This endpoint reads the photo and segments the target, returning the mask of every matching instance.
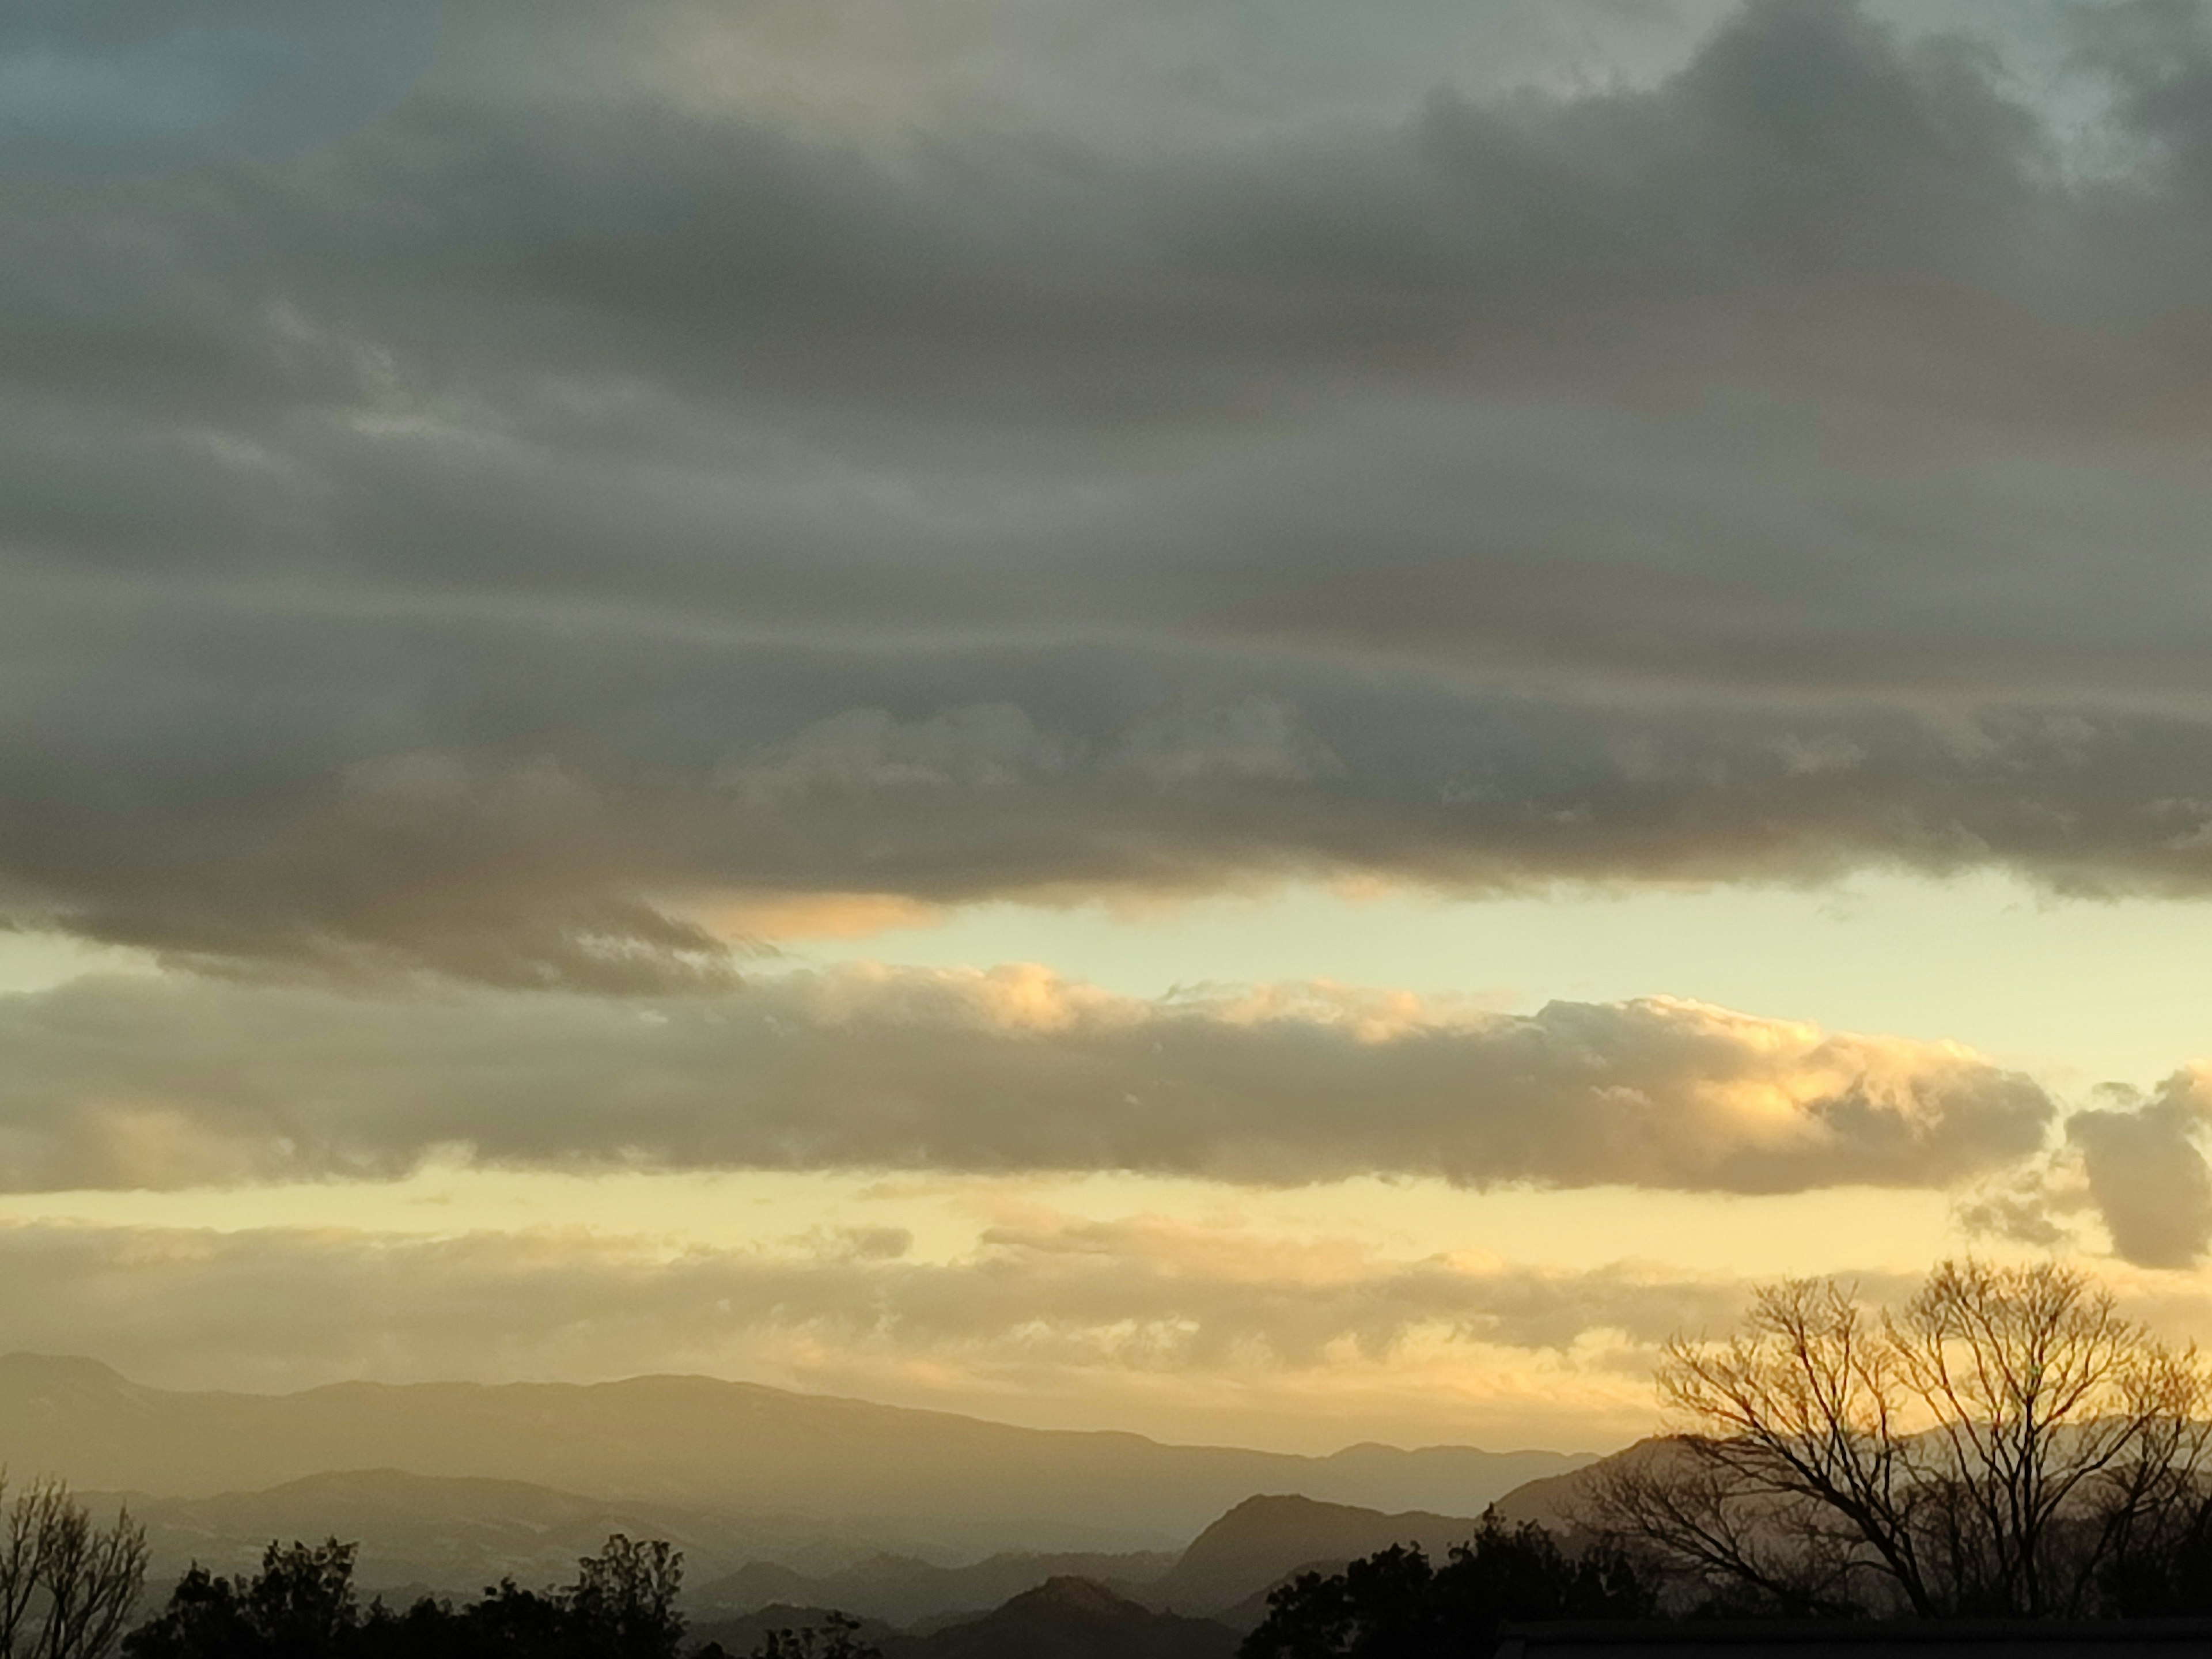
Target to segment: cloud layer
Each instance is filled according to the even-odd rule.
[[[112,131],[21,130],[0,144],[0,913],[228,972],[435,970],[491,984],[620,992],[727,985],[734,962],[691,918],[702,895],[867,891],[927,899],[1223,885],[1356,871],[1474,890],[1571,880],[1809,880],[1855,866],[2009,866],[2062,888],[2205,892],[2212,878],[2212,717],[2201,673],[2212,182],[2212,48],[2196,7],[2102,7],[2093,50],[2024,32],[1964,42],[1845,3],[1686,7],[1675,35],[1585,6],[1492,6],[1453,33],[1409,5],[1381,18],[1369,70],[1305,8],[1262,50],[1222,6],[1145,21],[1077,3],[884,9],[914,103],[886,102],[881,33],[683,4],[457,7],[425,71],[433,7],[401,8],[374,52],[335,11],[210,0],[178,32],[137,6],[38,15],[0,35],[0,86],[35,70],[110,88],[75,118]],[[152,111],[128,88],[184,53],[202,103]],[[899,108],[897,143],[804,114]],[[2064,67],[2039,94],[2006,68],[2024,52]],[[1482,79],[1481,64],[1526,65],[1518,94]],[[1015,43],[981,81],[971,46]],[[1240,73],[1177,80],[1192,56]]]
[[[18,1192],[401,1174],[435,1152],[519,1167],[1146,1172],[1286,1186],[1383,1172],[1479,1187],[1508,1182],[1765,1194],[1854,1184],[1941,1188],[2014,1163],[2045,1144],[2056,1108],[2038,1085],[1958,1046],[1856,1036],[1664,999],[1609,1006],[1557,1003],[1525,1018],[1393,993],[1305,984],[1131,1000],[1023,967],[984,972],[862,969],[762,979],[738,994],[647,1004],[517,994],[371,998],[150,978],[84,979],[48,993],[0,1000],[0,1041],[11,1057],[0,1091],[0,1182]]]
[[[0,1225],[0,1315],[21,1346],[94,1353],[143,1379],[289,1388],[334,1377],[548,1376],[787,1368],[817,1382],[866,1379],[927,1398],[928,1388],[1034,1388],[1041,1400],[1074,1382],[1171,1377],[1196,1394],[1209,1382],[1240,1377],[1255,1385],[1367,1373],[1369,1382],[1416,1382],[1438,1349],[1464,1373],[1479,1353],[1516,1365],[1588,1365],[1595,1393],[1617,1391],[1666,1334],[1723,1323],[1741,1301],[1741,1286],[1620,1267],[1576,1273],[1442,1258],[1387,1259],[1343,1245],[1145,1220],[1103,1224],[1047,1216],[988,1232],[975,1252],[949,1262],[890,1259],[844,1250],[702,1249],[672,1256],[622,1239],[483,1235],[440,1239],[331,1231],[235,1231]],[[1479,1397],[1483,1379],[1462,1374],[1459,1384]]]

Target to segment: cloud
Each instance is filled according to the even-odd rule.
[[[2200,674],[2212,178],[2192,94],[2209,56],[2199,9],[2124,4],[2039,104],[2008,69],[2034,30],[1954,40],[1854,5],[1774,0],[1626,20],[1611,6],[1391,7],[1350,52],[1334,9],[1303,5],[1258,40],[1236,8],[969,5],[819,8],[487,4],[453,16],[441,60],[410,83],[422,5],[373,54],[309,7],[277,67],[216,50],[284,21],[245,0],[159,27],[138,8],[0,35],[0,85],[53,56],[111,78],[189,46],[235,105],[158,175],[136,161],[64,178],[0,155],[0,914],[228,974],[416,975],[611,993],[728,986],[740,964],[694,916],[831,893],[903,903],[1369,874],[1473,891],[1570,881],[1817,880],[1852,867],[2012,867],[2059,889],[2204,892],[2212,876],[2212,734]],[[917,92],[891,144],[793,111],[880,110],[887,55]]]
[[[1213,990],[1144,1001],[1021,966],[987,971],[863,968],[759,978],[741,993],[649,1002],[493,994],[368,997],[149,977],[90,979],[0,1001],[0,1035],[12,1059],[0,1091],[0,1182],[21,1191],[399,1175],[434,1153],[461,1152],[488,1165],[570,1168],[1138,1171],[1283,1187],[1380,1173],[1493,1183],[1777,1194],[1848,1184],[1939,1188],[2014,1162],[2042,1147],[2056,1109],[2037,1085],[1959,1046],[1840,1034],[1680,1001],[1551,1005],[1530,1017],[1500,1016],[1461,1002],[1321,984]]]
[[[884,1250],[692,1249],[672,1254],[622,1239],[477,1234],[443,1239],[330,1231],[219,1232],[37,1224],[0,1224],[0,1310],[14,1341],[37,1350],[94,1353],[137,1376],[270,1388],[361,1375],[397,1379],[630,1375],[644,1370],[723,1370],[798,1361],[821,1368],[939,1369],[940,1382],[1126,1373],[1186,1379],[1372,1369],[1423,1343],[1561,1359],[1601,1333],[1641,1356],[1674,1330],[1726,1322],[1742,1287],[1619,1267],[1569,1273],[1506,1265],[1375,1257],[1356,1249],[1146,1221],[1095,1224],[1042,1216],[1028,1227],[990,1232],[971,1255],[945,1261],[908,1261]]]
[[[283,158],[351,131],[391,107],[429,64],[443,8],[439,0],[398,0],[368,13],[323,0],[185,0],[182,4],[149,6],[141,0],[96,0],[82,6],[58,0],[24,0],[0,26],[0,93],[9,118],[0,135],[0,175],[89,179],[173,173],[215,160]]]
[[[2106,1225],[2116,1254],[2139,1266],[2179,1269],[2198,1264],[2212,1245],[2212,1171],[2203,1149],[2208,1112],[2205,1075],[2193,1068],[2175,1073],[2149,1098],[2075,1114],[2067,1121],[2068,1139],[2081,1156],[2089,1194]]]
[[[2049,1251],[2074,1244],[2077,1240],[2059,1218],[2081,1207],[2081,1197],[2064,1177],[2076,1172],[2065,1167],[2061,1159],[2006,1171],[1962,1197],[1954,1207],[1957,1221],[1970,1237],[1995,1238]]]
[[[732,983],[743,962],[704,922],[816,908],[829,896],[892,913],[992,898],[1176,892],[1365,874],[1470,894],[1527,890],[1554,883],[1817,881],[1869,865],[1945,874],[1996,865],[2071,892],[2203,893],[2212,875],[2212,723],[2176,715],[2013,702],[1943,719],[1859,700],[1778,706],[1712,697],[1630,701],[1586,691],[1540,695],[1274,654],[1223,663],[1195,651],[817,651],[769,644],[721,647],[651,629],[586,643],[547,630],[259,615],[228,609],[143,612],[98,669],[57,678],[26,650],[37,711],[0,740],[0,910],[18,923],[158,951],[174,964],[236,975],[440,973],[495,984],[647,994]],[[57,613],[55,629],[113,638],[93,618]]]
[[[2064,1140],[2048,1155],[1994,1174],[1960,1197],[1957,1219],[1967,1231],[2041,1249],[2081,1247],[2074,1220],[2088,1216],[2101,1224],[2113,1255],[2135,1267],[2175,1272],[2195,1268],[2212,1252],[2212,1162],[2206,1156],[2206,1131],[2212,1119],[2205,1066],[2196,1064],[2176,1072],[2149,1093],[2124,1085],[2106,1084],[2094,1091],[2100,1104],[2075,1110],[2063,1118]]]
[[[331,1228],[230,1230],[0,1223],[0,1322],[23,1349],[93,1355],[155,1386],[284,1390],[343,1379],[599,1380],[656,1370],[735,1376],[994,1416],[1091,1425],[1116,1419],[1179,1437],[1250,1443],[1255,1420],[1325,1450],[1387,1421],[1404,1443],[1495,1443],[1505,1434],[1601,1443],[1651,1431],[1650,1367],[1667,1337],[1730,1329],[1760,1273],[1719,1278],[1625,1263],[1574,1270],[1458,1255],[1396,1255],[1341,1238],[1137,1216],[1104,1222],[1041,1210],[1008,1218],[947,1257],[878,1247],[865,1231],[738,1248],[672,1247],[664,1239],[556,1231],[434,1237]],[[2114,1287],[2164,1331],[2202,1329],[2205,1298],[2185,1279],[2120,1273]],[[1897,1305],[1915,1288],[1909,1275],[1844,1273],[1873,1304]]]

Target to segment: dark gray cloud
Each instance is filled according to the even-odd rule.
[[[1683,1003],[1559,1004],[1516,1018],[1399,994],[1291,986],[1138,1001],[1024,968],[981,971],[854,969],[763,979],[737,994],[650,1003],[495,993],[369,999],[185,981],[94,979],[0,1002],[9,1071],[0,1087],[0,1184],[16,1190],[157,1187],[401,1173],[441,1152],[507,1166],[1133,1171],[1286,1186],[1382,1172],[1482,1186],[1509,1182],[1770,1194],[1853,1184],[1942,1188],[2014,1163],[2043,1147],[2056,1109],[2035,1083],[1954,1047],[1839,1034]]]
[[[444,58],[410,85],[414,16],[372,64],[305,11],[293,36],[243,0],[158,27],[137,10],[48,15],[0,37],[0,78],[59,57],[117,88],[190,48],[207,102],[173,155],[74,173],[24,158],[91,137],[26,129],[0,158],[0,908],[214,969],[435,970],[495,983],[625,991],[727,984],[735,966],[686,906],[714,890],[872,890],[945,898],[1362,871],[1474,890],[1565,880],[1813,880],[1855,866],[2008,866],[2066,889],[2204,891],[2212,872],[2212,727],[2202,669],[2212,164],[2196,96],[2212,60],[2196,7],[2112,5],[2058,101],[2027,102],[1995,46],[1900,32],[1854,5],[1768,0],[1624,46],[1633,73],[1510,94],[1450,76],[1410,99],[1398,66],[1308,122],[1285,118],[1329,51],[1179,100],[1214,113],[1102,128],[1079,110],[969,122],[932,103],[896,154],[854,147],[730,76],[711,8],[454,7]],[[869,64],[763,11],[823,109],[867,103]],[[1530,64],[1576,62],[1581,7],[1550,9]],[[1259,61],[1219,8],[1184,21],[1220,62]],[[1405,7],[1397,63],[1414,62],[1456,24]],[[951,15],[912,61],[957,65],[973,32]],[[360,59],[350,94],[301,101],[325,64]],[[1478,21],[1504,40],[1539,14],[1504,6]]]
[[[1814,880],[1868,864],[1943,873],[1997,864],[2074,890],[2203,892],[2212,864],[2212,726],[2185,717],[2050,703],[1987,706],[1944,720],[1861,699],[1791,704],[1527,691],[1299,658],[1103,649],[794,650],[765,642],[723,644],[659,625],[564,640],[558,627],[464,626],[155,604],[106,636],[125,640],[98,668],[42,677],[34,710],[0,742],[0,872],[14,915],[222,971],[436,969],[496,983],[646,991],[728,982],[740,964],[696,921],[717,892],[875,891],[951,902],[1012,894],[1055,897],[1109,887],[1160,890],[1370,872],[1471,892],[1555,882]],[[40,683],[35,641],[18,672]]]

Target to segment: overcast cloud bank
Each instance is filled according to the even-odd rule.
[[[2006,69],[2006,42],[1909,33],[1852,5],[1760,0],[1674,46],[1620,37],[1650,72],[1572,93],[1441,84],[1298,123],[1256,90],[1247,125],[1125,121],[1018,97],[981,125],[921,113],[896,155],[850,144],[695,78],[718,58],[696,9],[453,7],[437,67],[419,80],[422,17],[394,15],[389,53],[243,0],[209,11],[207,106],[149,149],[31,129],[0,144],[0,343],[12,366],[0,399],[0,906],[10,916],[218,969],[436,969],[492,983],[623,991],[727,984],[735,963],[687,905],[718,891],[875,891],[933,899],[1220,885],[1358,871],[1475,892],[1567,880],[1817,880],[1855,866],[2011,867],[2065,890],[2212,890],[2212,717],[2198,669],[2211,337],[2199,282],[2212,239],[2212,47],[2197,7],[2108,5],[2041,94]],[[56,15],[0,38],[0,75],[63,60],[128,79],[183,39],[120,7],[104,31]],[[305,130],[301,75],[353,63],[351,131]],[[1570,23],[1504,8],[1468,26],[1536,51]],[[917,45],[915,75],[956,72],[962,35]],[[867,84],[862,46],[843,67],[808,59],[820,88]]]

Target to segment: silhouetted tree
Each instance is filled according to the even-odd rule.
[[[102,1529],[60,1482],[47,1480],[22,1492],[0,1512],[0,1659],[104,1659],[118,1644],[143,1589],[147,1555],[143,1531],[123,1510],[111,1526]],[[6,1477],[0,1472],[0,1502],[5,1499]]]
[[[619,1533],[611,1535],[600,1555],[580,1560],[578,1580],[566,1592],[567,1605],[580,1634],[598,1651],[623,1659],[675,1659],[682,1642],[685,1621],[673,1607],[681,1583],[682,1553],[663,1540],[634,1540]]]
[[[2053,1264],[2006,1269],[1968,1261],[1942,1263],[1900,1310],[1873,1313],[1833,1281],[1794,1281],[1760,1289],[1743,1331],[1726,1342],[1670,1341],[1658,1372],[1660,1395],[1686,1432],[1661,1454],[1616,1465],[1600,1485],[1599,1515],[1618,1534],[1647,1547],[1685,1579],[1732,1606],[1826,1615],[1904,1611],[1923,1616],[2083,1614],[2128,1598],[2154,1602],[2207,1537],[2208,1381],[2193,1348],[2177,1351],[2119,1315],[2111,1297],[2076,1270]]]
[[[282,1659],[324,1659],[338,1652],[359,1621],[351,1579],[357,1546],[331,1538],[314,1547],[297,1542],[281,1550],[272,1542],[264,1555],[261,1571],[249,1586],[246,1599],[247,1615],[273,1655]]]
[[[772,1630],[764,1633],[752,1650],[749,1659],[882,1659],[880,1648],[858,1637],[861,1621],[840,1611],[828,1612],[821,1625]]]
[[[195,1563],[179,1583],[162,1614],[132,1633],[125,1648],[132,1659],[334,1659],[350,1650],[360,1620],[351,1582],[356,1547],[332,1538],[319,1546],[268,1544],[257,1575],[236,1580],[214,1576]]]
[[[1468,1543],[1453,1547],[1445,1565],[1433,1568],[1420,1548],[1398,1545],[1349,1565],[1340,1574],[1304,1573],[1270,1594],[1268,1617],[1244,1640],[1240,1659],[1419,1659],[1486,1653],[1504,1622],[1564,1618],[1635,1618],[1656,1611],[1656,1590],[1621,1550],[1603,1542],[1571,1555],[1534,1522],[1508,1528],[1491,1510]]]
[[[131,1633],[122,1646],[128,1659],[215,1659],[215,1656],[250,1655],[258,1650],[258,1639],[246,1619],[243,1601],[231,1580],[212,1575],[195,1562],[179,1582],[161,1613]]]
[[[131,1634],[124,1645],[127,1659],[677,1659],[684,1626],[673,1605],[681,1578],[681,1555],[665,1542],[633,1540],[615,1534],[599,1555],[582,1559],[574,1584],[542,1592],[520,1588],[509,1578],[461,1607],[425,1596],[401,1613],[377,1603],[362,1613],[352,1588],[355,1547],[331,1540],[319,1547],[269,1545],[258,1575],[234,1582],[194,1565],[177,1586],[162,1613]]]

